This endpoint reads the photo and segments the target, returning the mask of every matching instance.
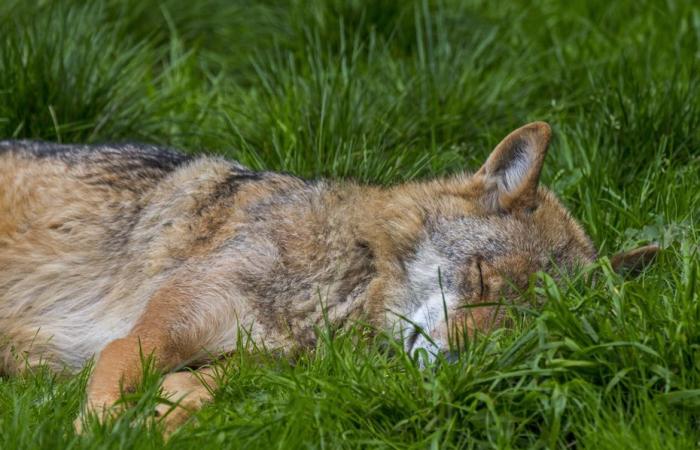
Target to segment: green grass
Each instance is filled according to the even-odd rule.
[[[543,177],[582,222],[604,255],[648,241],[659,241],[665,249],[654,266],[637,279],[618,278],[603,259],[595,285],[578,280],[558,289],[545,283],[532,294],[548,299],[542,308],[513,311],[511,326],[468,343],[457,364],[421,371],[401,352],[389,352],[357,330],[330,340],[322,329],[319,347],[292,362],[261,350],[237,355],[227,363],[227,382],[212,403],[169,440],[168,448],[612,448],[697,448],[700,444],[700,224],[700,6],[691,1],[538,0],[452,1],[329,0],[325,1],[39,1],[6,0],[0,4],[0,138],[32,138],[68,142],[138,140],[227,155],[253,167],[288,171],[304,176],[348,177],[383,184],[476,168],[503,135],[530,120],[547,120],[556,133]],[[132,399],[136,405],[114,424],[94,425],[86,436],[74,436],[71,423],[79,408],[88,372],[65,378],[40,370],[15,378],[0,378],[0,448],[162,448],[162,438],[146,421],[157,396],[157,380],[151,376]]]

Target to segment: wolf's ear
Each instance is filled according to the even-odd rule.
[[[543,163],[548,147],[551,135],[551,128],[546,122],[534,122],[517,129],[504,138],[492,152],[484,164],[475,175],[483,177],[484,187],[484,202],[490,209],[511,211],[518,209],[529,209],[536,206],[538,184]]]
[[[634,274],[638,273],[644,268],[649,265],[660,250],[659,244],[651,244],[631,250],[619,253],[610,258],[611,265],[614,270],[619,273],[623,273],[628,272]]]

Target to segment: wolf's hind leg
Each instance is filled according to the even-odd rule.
[[[212,399],[214,391],[218,388],[220,376],[214,367],[206,367],[194,371],[176,372],[166,375],[162,384],[162,395],[168,402],[163,402],[156,406],[156,416],[160,418],[164,426],[165,433],[169,434],[176,430],[178,426],[185,422],[191,415]]]

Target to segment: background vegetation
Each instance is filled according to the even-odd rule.
[[[700,190],[700,5],[694,1],[524,0],[365,0],[291,1],[173,0],[28,1],[5,0],[0,3],[0,138],[28,138],[67,142],[138,140],[233,157],[255,168],[285,170],[304,176],[352,177],[367,182],[388,183],[475,168],[505,133],[531,120],[547,120],[556,133],[543,177],[578,217],[604,254],[654,240],[666,248],[655,266],[634,280],[613,275],[605,258],[597,284],[576,281],[559,289],[545,283],[531,294],[548,299],[544,308],[514,310],[512,326],[468,343],[457,364],[421,371],[401,352],[388,352],[375,341],[361,339],[362,329],[333,339],[322,329],[319,348],[291,362],[261,350],[237,355],[228,362],[228,382],[213,402],[167,442],[168,448],[524,448],[697,448],[700,444],[700,304],[698,299]],[[0,448],[162,448],[162,436],[146,421],[157,397],[157,379],[151,376],[132,400],[136,405],[120,420],[75,437],[71,424],[79,407],[87,373],[65,378],[39,370],[15,379],[0,378]]]

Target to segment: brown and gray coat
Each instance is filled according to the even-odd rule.
[[[339,326],[360,319],[397,335],[411,352],[424,347],[432,356],[447,348],[451,324],[471,330],[485,329],[496,320],[493,307],[466,309],[465,305],[496,301],[504,295],[511,298],[533,272],[555,268],[569,270],[595,259],[593,244],[563,206],[538,181],[550,137],[548,124],[534,123],[513,132],[496,148],[479,172],[385,188],[322,180],[306,181],[290,175],[252,171],[234,162],[216,157],[189,157],[166,149],[135,145],[87,146],[21,141],[0,141],[0,371],[11,373],[40,362],[76,371],[95,355],[98,359],[88,390],[87,409],[104,413],[118,399],[120,383],[128,388],[139,381],[141,353],[153,354],[158,369],[166,373],[187,365],[207,363],[213,355],[234,351],[241,338],[284,350],[313,344],[314,328],[327,317]],[[179,410],[167,417],[169,427],[186,418],[186,406],[196,407],[210,395],[189,373],[172,373],[165,379],[164,388],[177,397],[186,395]]]

